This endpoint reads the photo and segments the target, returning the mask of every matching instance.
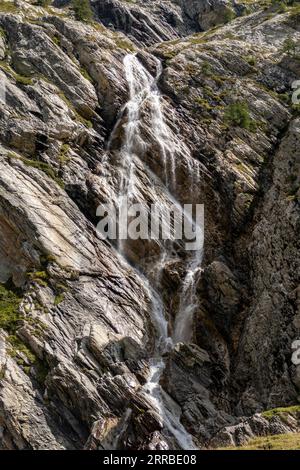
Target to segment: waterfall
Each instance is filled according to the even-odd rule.
[[[183,342],[187,342],[191,341],[193,320],[194,314],[198,304],[196,289],[197,283],[197,276],[201,271],[200,265],[202,260],[202,252],[196,252],[196,256],[192,260],[188,266],[187,273],[183,282],[180,297],[179,309],[175,321],[173,337],[174,343]]]
[[[136,173],[136,162],[147,146],[142,137],[141,130],[142,111],[147,108],[147,114],[150,118],[149,130],[151,138],[159,150],[163,171],[163,177],[170,203],[175,204],[184,213],[183,209],[172,193],[176,190],[175,163],[175,155],[179,145],[165,121],[162,109],[161,96],[158,86],[158,81],[162,72],[162,65],[158,60],[157,73],[154,78],[143,66],[134,54],[128,54],[124,59],[125,74],[129,89],[129,99],[125,106],[121,117],[112,133],[111,142],[118,133],[119,127],[123,124],[124,136],[120,150],[121,160],[121,177],[117,205],[121,206],[123,199],[139,201]],[[144,386],[143,390],[163,420],[165,432],[175,440],[178,447],[184,450],[191,450],[195,449],[192,438],[180,422],[181,410],[163,390],[160,385],[160,380],[165,368],[164,355],[168,353],[174,345],[173,341],[189,340],[196,303],[195,281],[201,259],[201,255],[197,252],[188,263],[187,274],[180,293],[181,300],[175,323],[175,331],[172,340],[169,336],[169,327],[162,298],[159,292],[159,285],[161,274],[167,261],[172,259],[172,253],[168,251],[167,244],[160,243],[161,254],[160,258],[152,269],[158,282],[152,285],[145,275],[141,274],[142,279],[152,301],[152,320],[156,330],[156,345],[150,364],[150,372],[148,380]],[[124,241],[118,244],[119,253],[124,256]],[[127,119],[124,125],[124,117],[126,113]]]

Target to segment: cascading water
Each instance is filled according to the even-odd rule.
[[[124,141],[120,151],[122,158],[120,187],[117,204],[121,206],[123,199],[139,201],[139,194],[136,184],[135,169],[135,162],[147,145],[142,139],[140,130],[141,118],[141,111],[145,106],[150,112],[150,130],[151,136],[158,147],[164,170],[164,180],[170,200],[184,213],[183,209],[171,193],[176,188],[175,167],[175,156],[177,143],[165,121],[163,115],[161,97],[158,87],[158,81],[162,72],[161,64],[158,60],[157,75],[153,78],[138,60],[135,54],[128,54],[123,61],[130,94],[129,100],[125,106],[124,110],[127,114],[127,121],[124,127]],[[165,367],[163,356],[174,346],[173,341],[168,334],[168,322],[165,315],[164,303],[158,292],[158,285],[151,285],[147,278],[143,276],[144,283],[152,300],[153,314],[152,318],[156,328],[157,334],[156,346],[150,364],[150,375],[148,381],[144,387],[144,391],[162,418],[166,432],[170,436],[176,441],[178,447],[185,450],[195,449],[192,439],[183,426],[180,421],[181,410],[163,390],[160,385],[160,379]],[[198,252],[189,263],[186,278],[183,284],[179,311],[176,318],[174,340],[189,340],[193,315],[196,303],[195,288],[195,278],[202,256]],[[161,255],[153,269],[158,280],[166,262],[173,257],[168,251],[167,244],[160,244]],[[120,254],[124,255],[123,243],[118,245]],[[123,116],[116,126],[117,128],[122,122]],[[114,129],[111,140],[114,134],[118,129]],[[192,306],[188,303],[192,300]]]
[[[172,338],[174,343],[183,342],[188,342],[191,340],[192,332],[193,319],[195,311],[198,305],[197,294],[196,296],[197,276],[201,271],[200,265],[202,260],[202,254],[199,250],[188,266],[187,273],[183,282],[180,297],[179,309],[175,321],[173,337]]]

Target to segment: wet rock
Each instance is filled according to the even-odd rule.
[[[170,395],[182,407],[182,421],[193,434],[197,435],[200,442],[204,442],[226,423],[234,422],[234,418],[222,410],[224,403],[221,391],[224,387],[224,382],[226,378],[223,371],[215,364],[211,360],[207,352],[192,344],[188,345],[178,344],[168,358],[166,370],[163,377],[163,386]],[[212,396],[219,389],[219,396]],[[212,389],[213,394],[209,393]]]

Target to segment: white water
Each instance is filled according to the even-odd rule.
[[[127,113],[127,121],[124,127],[124,142],[121,149],[122,162],[121,173],[121,179],[118,204],[122,204],[123,199],[139,199],[135,175],[135,159],[145,150],[146,145],[141,136],[140,127],[143,109],[149,109],[151,121],[149,131],[154,142],[158,148],[164,171],[164,181],[170,194],[170,201],[183,210],[172,194],[176,189],[175,162],[176,151],[181,144],[174,136],[165,121],[163,115],[161,97],[158,87],[158,81],[162,71],[161,65],[158,61],[157,74],[153,78],[133,54],[125,56],[124,63],[125,73],[129,88],[130,96],[124,109]],[[161,256],[152,270],[157,280],[157,285],[151,286],[148,280],[144,277],[144,283],[152,302],[152,317],[157,336],[154,354],[150,364],[150,375],[144,390],[161,417],[168,435],[173,437],[179,447],[186,451],[195,449],[192,439],[180,422],[181,410],[162,389],[159,383],[165,367],[163,357],[174,345],[173,341],[189,341],[191,336],[193,317],[197,305],[196,296],[196,279],[201,259],[201,252],[195,252],[188,263],[186,276],[180,294],[180,305],[176,318],[173,339],[169,338],[169,329],[162,298],[158,293],[161,274],[167,261],[172,260],[172,255],[163,243],[160,244]],[[124,254],[124,241],[120,241],[118,246],[120,254]],[[116,126],[120,125],[121,119]]]
[[[198,301],[196,293],[197,282],[197,277],[201,270],[202,252],[196,252],[196,255],[189,264],[186,276],[183,283],[180,295],[180,300],[179,309],[175,321],[173,339],[174,343],[183,342],[188,342],[191,340],[193,331],[193,318],[198,305]]]

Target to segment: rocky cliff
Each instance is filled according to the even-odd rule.
[[[91,0],[92,18],[81,17],[71,1],[38,2],[0,1],[0,390],[0,440],[2,449],[154,449],[199,448],[238,444],[255,435],[276,434],[299,431],[299,410],[300,368],[292,362],[292,343],[300,337],[299,245],[300,129],[299,105],[291,102],[292,83],[300,78],[300,10],[297,1],[285,7],[267,1],[248,4],[224,1],[151,1]],[[139,240],[122,246],[102,240],[96,228],[98,204],[117,201],[119,193],[128,191],[129,172],[134,200],[167,208],[175,198],[177,204],[200,203],[205,205],[205,240],[203,254],[191,261],[179,246],[170,250],[164,245]],[[178,319],[189,328],[189,335],[177,335]],[[129,151],[128,125],[135,123]],[[268,411],[283,406],[283,413]]]

